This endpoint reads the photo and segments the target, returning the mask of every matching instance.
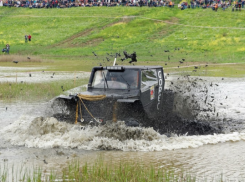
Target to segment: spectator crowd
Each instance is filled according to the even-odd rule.
[[[157,7],[161,6],[174,7],[174,2],[171,0],[0,0],[0,6],[16,7],[37,8],[59,8],[82,7],[105,6],[142,6]],[[186,2],[182,2],[177,6],[182,10],[183,10],[187,8],[201,8],[205,9],[207,8],[211,8],[216,11],[220,8],[224,10],[230,6],[232,6],[234,11],[234,9],[239,10],[244,7],[245,0],[191,0],[190,3]]]
[[[174,7],[174,2],[171,0],[0,0],[0,6],[16,7],[37,8],[59,8],[82,7],[105,6],[141,6],[158,7],[165,6],[170,7]],[[191,0],[190,3],[186,2],[182,2],[177,6],[182,10],[183,10],[187,8],[201,8],[205,9],[207,8],[211,8],[216,11],[220,8],[224,10],[230,6],[232,6],[234,11],[245,7],[244,6],[245,0]]]
[[[198,8],[204,8],[202,9],[210,8],[215,11],[217,11],[219,7],[220,8],[223,10],[227,9],[230,6],[232,6],[232,11],[237,10],[241,10],[241,8],[244,8],[245,0],[222,0],[224,1],[218,0],[191,0],[189,4],[187,2],[183,2],[177,6],[182,10],[183,10],[187,8],[193,8],[191,9]]]
[[[2,1],[2,6],[15,7],[37,8],[62,8],[79,7],[83,7],[102,6],[147,6],[154,7],[163,6],[174,7],[174,3],[170,0],[0,0],[0,4]]]

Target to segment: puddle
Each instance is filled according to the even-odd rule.
[[[68,72],[51,72],[43,71],[45,72],[40,71],[36,72],[38,71],[29,70],[31,71],[19,72],[0,72],[0,82],[8,82],[27,83],[35,83],[48,82],[62,80],[71,79],[75,79],[88,78],[90,75],[90,73],[86,72],[78,72],[74,73]]]
[[[103,155],[106,161],[112,160],[117,163],[119,160],[138,161],[143,161],[147,163],[166,168],[170,167],[177,171],[186,170],[194,173],[201,177],[207,177],[225,175],[227,179],[234,180],[238,180],[245,175],[244,163],[245,159],[241,153],[245,148],[245,129],[244,125],[245,119],[245,98],[244,93],[245,83],[245,79],[239,79],[205,78],[205,82],[201,80],[195,80],[196,84],[188,89],[194,80],[189,83],[186,78],[170,77],[166,79],[166,88],[172,89],[176,93],[175,106],[175,112],[188,118],[196,117],[195,121],[200,120],[209,124],[214,127],[221,127],[221,133],[202,135],[178,135],[172,131],[167,135],[161,134],[152,128],[143,128],[137,127],[133,128],[125,127],[123,121],[113,125],[106,125],[95,127],[87,127],[83,128],[80,126],[57,121],[57,119],[50,117],[50,113],[46,112],[50,103],[40,103],[32,104],[26,103],[0,104],[0,130],[1,134],[0,141],[0,159],[3,163],[7,161],[10,163],[25,163],[30,166],[34,164],[49,169],[56,166],[63,166],[73,159],[93,162],[98,156]],[[27,72],[22,74],[27,74],[26,79],[29,79]],[[43,74],[52,75],[49,73],[39,73]],[[44,163],[45,159],[49,164]],[[209,102],[212,106],[208,105]]]

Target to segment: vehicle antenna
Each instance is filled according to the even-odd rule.
[[[118,52],[117,54],[116,52],[114,61],[113,66],[117,65],[116,64],[116,60]]]

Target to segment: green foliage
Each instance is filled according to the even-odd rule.
[[[170,170],[166,170],[150,165],[146,166],[139,163],[123,162],[122,161],[117,164],[113,164],[111,163],[107,164],[101,159],[96,161],[94,165],[89,165],[86,163],[81,167],[77,161],[70,164],[69,167],[63,170],[62,180],[64,181],[66,180],[85,181],[114,181],[112,182],[121,181],[129,181],[142,182],[153,181],[151,182],[158,181],[166,181],[164,182],[173,181],[194,181],[195,178],[189,175],[185,175],[184,173],[178,174]]]

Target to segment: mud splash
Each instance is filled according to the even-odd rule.
[[[9,141],[12,145],[16,145],[37,148],[73,148],[89,150],[102,150],[141,151],[158,151],[200,147],[207,144],[213,144],[231,141],[239,141],[244,140],[245,126],[245,98],[243,93],[245,85],[244,79],[225,79],[217,78],[216,80],[209,78],[204,79],[202,78],[177,77],[167,81],[167,87],[173,94],[172,101],[173,114],[169,112],[166,118],[161,118],[157,121],[144,121],[149,124],[149,127],[127,127],[123,121],[115,123],[108,123],[104,125],[91,127],[90,126],[84,127],[63,122],[51,117],[51,101],[40,108],[35,108],[36,116],[31,116],[27,113],[7,126],[0,130],[5,140]],[[47,114],[44,110],[48,111]]]
[[[173,76],[168,78],[166,82],[167,84],[166,88],[170,90],[172,93],[167,95],[168,99],[168,105],[172,104],[172,106],[167,106],[173,108],[173,112],[166,116],[167,119],[163,119],[164,122],[162,126],[166,125],[164,133],[168,130],[175,133],[182,134],[186,132],[191,135],[221,133],[239,132],[245,129],[245,97],[243,92],[245,85],[244,78],[237,79],[227,78],[217,78],[197,77],[193,77],[186,75],[188,76]],[[163,127],[157,126],[159,129]]]
[[[133,151],[156,151],[171,150],[187,148],[194,148],[209,144],[215,144],[224,142],[245,140],[245,132],[236,132],[228,134],[219,134],[200,136],[178,136],[174,134],[170,137],[160,134],[151,128],[127,127],[122,121],[117,123],[109,123],[102,126],[90,127],[83,127],[79,125],[74,125],[63,122],[59,122],[57,119],[53,118],[38,117],[33,120],[28,122],[26,118],[22,117],[21,119],[1,130],[1,133],[5,140],[9,142],[13,145],[19,145],[28,147],[43,148],[75,148],[89,150],[110,150]]]

